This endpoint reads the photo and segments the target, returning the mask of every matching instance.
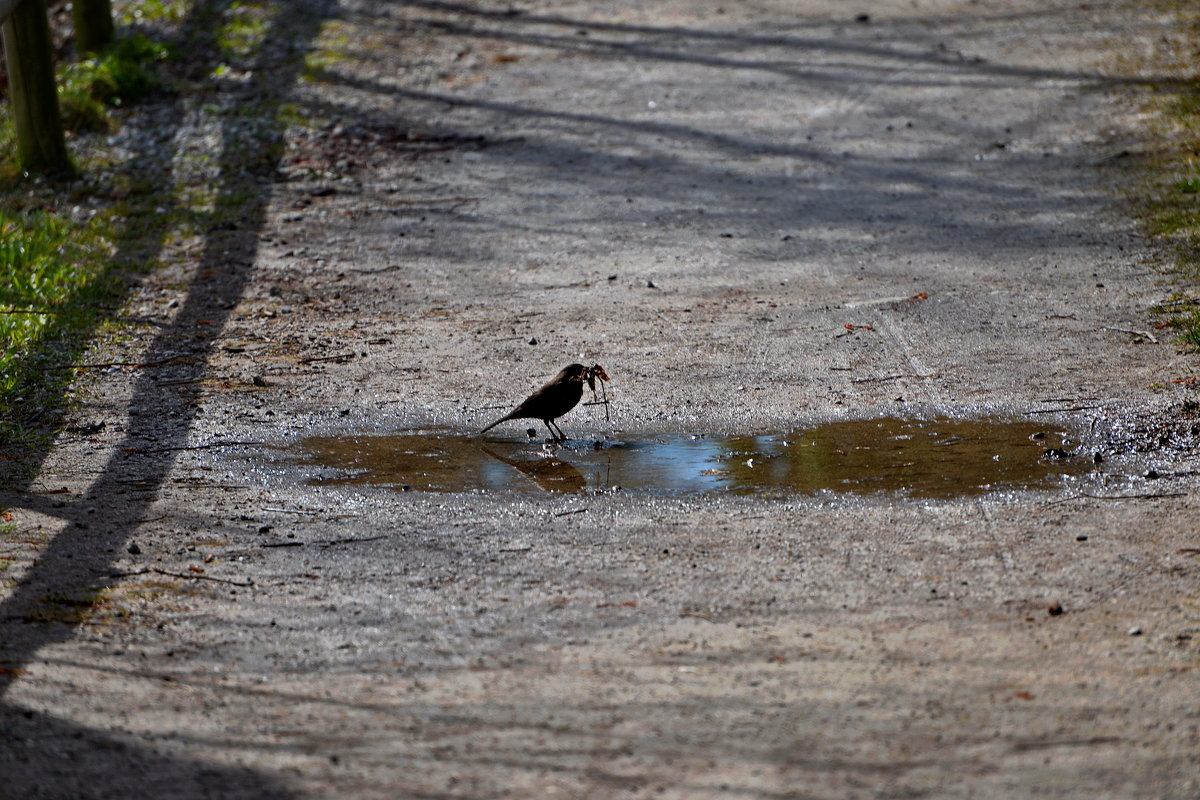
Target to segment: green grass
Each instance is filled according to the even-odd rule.
[[[65,366],[84,349],[88,339],[119,299],[124,288],[112,259],[114,234],[120,218],[137,203],[102,201],[96,214],[85,215],[69,212],[71,199],[91,199],[80,185],[49,186],[27,192],[12,157],[0,166],[0,286],[0,445],[32,445],[43,439],[66,404],[66,390],[73,373]],[[168,48],[141,35],[121,39],[99,56],[59,67],[57,78],[62,116],[67,131],[106,131],[116,127],[109,110],[142,100],[162,84],[157,65],[170,55]],[[0,117],[0,144],[9,155],[14,151],[12,127],[5,102]],[[103,168],[102,159],[92,157],[91,169]]]
[[[62,367],[63,358],[77,351],[80,337],[92,330],[107,304],[119,294],[119,285],[112,275],[108,262],[111,249],[105,217],[97,217],[86,223],[72,223],[41,210],[24,213],[0,211],[0,442],[22,439],[25,428],[45,421],[45,415],[62,406],[58,399],[69,374]]]
[[[1174,262],[1171,271],[1179,288],[1168,301],[1155,309],[1167,327],[1177,332],[1177,342],[1200,352],[1200,261],[1200,56],[1200,14],[1188,6],[1166,1],[1162,7],[1175,13],[1180,23],[1191,35],[1187,44],[1161,56],[1165,66],[1188,77],[1160,90],[1151,103],[1161,119],[1156,132],[1160,147],[1152,163],[1143,201],[1147,232],[1170,245]]]
[[[179,22],[183,20],[191,10],[193,4],[191,0],[132,0],[125,2],[118,1],[113,4],[116,18],[122,25],[137,24],[156,21]]]
[[[130,334],[114,316],[133,276],[174,257],[170,244],[221,229],[222,222],[240,218],[260,200],[260,178],[275,169],[286,126],[300,122],[298,108],[267,91],[246,104],[207,103],[202,113],[236,119],[218,150],[181,152],[170,158],[119,163],[105,148],[103,138],[85,132],[110,130],[128,116],[121,108],[162,93],[156,89],[211,91],[211,86],[195,83],[197,65],[211,73],[217,64],[237,73],[238,81],[259,73],[263,45],[289,25],[293,12],[280,0],[236,0],[231,3],[172,0],[169,2],[114,2],[117,21],[145,24],[180,43],[176,51],[143,35],[124,38],[103,55],[61,68],[58,81],[64,114],[77,133],[68,139],[84,179],[68,184],[22,181],[12,157],[13,128],[7,119],[7,103],[0,102],[0,315],[0,455],[0,485],[20,479],[35,461],[32,454],[46,443],[72,401],[70,388],[78,363],[95,336],[113,340]],[[215,157],[242,165],[217,183],[206,178]],[[118,250],[123,263],[113,263]]]
[[[235,62],[245,60],[260,48],[270,28],[271,21],[279,12],[278,3],[261,0],[254,2],[234,0],[227,8],[222,22],[217,31],[217,44],[226,60]]]
[[[118,40],[100,56],[65,65],[57,71],[60,108],[64,126],[69,131],[107,131],[116,127],[108,109],[140,101],[162,84],[156,64],[167,59],[170,54],[168,47],[140,35]]]

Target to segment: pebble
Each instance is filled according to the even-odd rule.
[[[1133,636],[1137,636],[1142,635],[1143,631],[1141,627],[1135,626],[1130,628],[1127,632],[1128,635]]]

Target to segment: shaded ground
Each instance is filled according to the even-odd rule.
[[[80,424],[107,423],[98,435],[65,434],[27,491],[6,499],[20,525],[5,540],[3,797],[119,797],[169,785],[174,796],[517,797],[1197,796],[1195,675],[1200,637],[1193,423],[1178,418],[1195,360],[1149,340],[1142,310],[1162,297],[1151,250],[1113,204],[1141,148],[1128,95],[1170,77],[1130,72],[1172,27],[1169,15],[1121,4],[875,3],[863,22],[839,3],[524,4],[298,3],[284,28],[321,80],[294,81],[299,66],[228,77],[215,97],[271,112],[276,83],[318,125],[292,128],[262,203],[141,286],[129,312],[152,321],[127,353],[96,358],[154,365],[96,375]],[[1103,461],[1086,485],[944,501],[820,498],[441,495],[306,483],[314,476],[279,451],[310,434],[384,433],[427,425],[473,431],[569,361],[604,364],[612,376],[613,429],[738,434],[841,418],[998,413],[1068,423]],[[163,148],[214,148],[216,197],[248,159],[277,157],[230,146],[238,131],[192,131],[199,107],[182,98]],[[596,408],[576,410],[563,425],[586,442],[609,428]]]

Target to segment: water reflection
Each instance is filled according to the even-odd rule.
[[[603,491],[617,489],[632,493],[678,495],[719,491],[736,493],[813,494],[827,491],[861,494],[888,492],[930,498],[977,495],[992,491],[1052,486],[1062,475],[1086,472],[1088,459],[1044,457],[1045,450],[1071,450],[1070,433],[1025,420],[911,420],[887,418],[831,423],[812,429],[744,436],[706,436],[677,433],[620,435],[605,441],[571,441],[566,447],[549,448],[522,440],[487,438],[444,431],[411,431],[388,435],[308,438],[298,445],[298,464],[323,470],[311,483],[376,486],[427,492],[493,491],[522,493]]]

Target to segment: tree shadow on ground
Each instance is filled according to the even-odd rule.
[[[140,371],[130,404],[142,413],[130,416],[122,441],[112,448],[110,460],[85,495],[67,503],[34,491],[31,485],[4,494],[4,505],[30,509],[62,519],[66,523],[0,605],[0,696],[4,695],[39,650],[71,638],[76,628],[67,621],[45,620],[46,603],[76,600],[80,619],[99,592],[112,581],[112,562],[168,475],[180,449],[186,446],[197,406],[182,399],[162,378],[181,384],[204,376],[209,356],[250,276],[280,151],[278,130],[266,136],[243,136],[245,124],[236,114],[225,114],[220,123],[221,148],[211,189],[215,209],[237,209],[236,221],[214,219],[195,264],[194,276],[175,318],[161,328],[140,360],[163,368]],[[279,789],[243,770],[223,770],[160,757],[133,744],[4,704],[0,706],[15,772],[4,770],[8,783],[0,791],[18,797],[182,796],[177,784],[193,784],[205,796],[283,797]],[[244,65],[250,80],[216,90],[236,93],[235,102],[254,108],[261,116],[278,121],[288,91],[322,25],[336,10],[331,0],[311,0],[276,11],[262,35],[267,44]],[[140,143],[128,160],[139,176],[171,187],[173,161],[186,155],[163,142],[179,146],[186,117],[183,97],[173,97],[170,106],[129,139]],[[225,58],[217,40],[220,17],[237,5],[230,0],[199,2],[181,29],[190,77],[206,91],[215,88],[210,77]],[[144,219],[129,219],[114,261],[153,260],[162,252],[164,230],[147,245]],[[139,783],[136,791],[121,791],[131,780],[131,767],[144,767],[163,792]],[[39,745],[63,736],[73,741],[71,757]],[[155,211],[162,226],[172,211],[190,212],[183,204]],[[62,790],[65,769],[80,791]],[[93,515],[96,510],[118,500],[117,512]],[[139,480],[139,491],[130,493],[127,479],[133,473]],[[176,127],[163,130],[162,118]]]
[[[585,185],[596,201],[583,210],[555,209],[556,231],[530,230],[566,238],[592,224],[613,228],[662,222],[661,245],[695,248],[696,236],[728,235],[723,247],[745,261],[775,261],[827,250],[830,231],[886,238],[890,251],[992,254],[1036,240],[1062,240],[1060,214],[1085,216],[1100,207],[1090,196],[1084,206],[1074,192],[1039,193],[1040,186],[1076,186],[1104,155],[1122,156],[1119,140],[1110,150],[1057,139],[1039,127],[1044,108],[1017,108],[1000,120],[983,107],[953,109],[937,102],[942,89],[974,88],[1000,96],[1014,87],[1042,86],[1055,98],[1067,82],[1078,95],[1130,86],[1163,86],[1179,82],[1175,77],[1045,68],[966,55],[941,44],[955,39],[947,18],[917,15],[893,26],[890,39],[846,20],[839,34],[826,19],[809,24],[820,32],[707,30],[694,26],[607,23],[570,15],[487,8],[465,3],[418,2],[381,5],[348,20],[385,38],[435,34],[461,44],[464,60],[511,48],[464,78],[465,91],[450,76],[423,82],[408,80],[364,40],[352,40],[345,55],[349,70],[330,64],[323,78],[345,90],[322,111],[385,131],[414,125],[434,139],[477,137],[482,166],[498,169],[520,184],[531,214],[497,218],[463,212],[453,218],[481,236],[442,237],[440,243],[410,237],[398,251],[456,257],[455,244],[488,239],[483,233],[522,230],[575,186]],[[746,96],[796,109],[795,125],[707,125],[703,112],[755,118],[746,98],[733,97],[697,109],[700,119],[646,110],[647,97],[683,110],[710,72],[745,74]],[[573,93],[530,92],[516,97],[487,90],[487,71],[563,57],[586,57]],[[665,65],[678,75],[677,85],[630,84],[627,108],[598,110],[587,101],[597,81],[616,79],[607,71],[625,65]],[[873,145],[846,139],[833,114],[805,118],[808,102],[843,104],[896,131]],[[1005,15],[1003,25],[1051,24],[1051,12]],[[963,17],[954,24],[981,27],[988,17]],[[974,162],[963,158],[962,142],[978,147]],[[427,214],[428,209],[413,207],[397,213]],[[357,69],[378,57],[378,69]]]
[[[163,755],[153,748],[143,746],[135,735],[115,736],[99,730],[36,712],[0,703],[0,728],[4,731],[0,757],[0,772],[5,776],[0,791],[1,800],[97,800],[101,798],[159,798],[216,797],[225,800],[282,800],[295,795],[273,780],[249,768],[225,766]]]
[[[364,95],[417,105],[442,136],[464,140],[482,136],[507,121],[535,119],[546,126],[541,135],[495,147],[496,164],[550,177],[556,182],[586,181],[599,197],[623,201],[636,175],[642,198],[685,204],[697,197],[720,207],[719,222],[781,225],[851,225],[870,218],[887,225],[897,224],[895,184],[929,184],[941,194],[918,195],[934,209],[955,210],[962,195],[986,196],[996,202],[1018,202],[1024,189],[959,171],[952,163],[934,178],[911,162],[844,156],[791,139],[782,143],[757,134],[735,136],[688,125],[591,113],[585,109],[543,108],[519,101],[471,98],[444,91],[420,91],[379,80],[354,79],[330,70],[328,79]],[[61,518],[66,524],[0,606],[0,696],[8,689],[41,649],[70,639],[76,627],[38,619],[47,598],[76,597],[84,602],[111,582],[113,560],[174,466],[178,448],[186,447],[197,407],[161,381],[182,382],[203,377],[208,358],[249,281],[270,196],[263,186],[242,200],[245,184],[235,178],[248,168],[257,178],[269,178],[278,160],[277,142],[258,142],[257,149],[240,147],[232,123],[218,165],[217,203],[241,204],[237,223],[207,232],[194,279],[175,318],[162,328],[142,359],[170,365],[153,375],[141,372],[130,404],[138,408],[107,465],[86,495],[57,509],[51,498],[31,492],[28,485],[3,501]],[[708,68],[761,70],[793,81],[847,82],[846,74],[822,73],[747,58],[731,59],[688,53],[694,43],[714,40],[708,32],[635,26],[602,26],[582,20],[501,14],[462,4],[423,3],[428,9],[475,16],[499,27],[494,30],[442,25],[441,32],[573,51],[580,47],[576,29],[632,37],[674,36],[671,47],[636,42],[586,45],[611,58],[656,60]],[[21,738],[16,786],[27,797],[60,779],[61,759],[37,746],[37,739],[77,738],[89,786],[97,797],[122,794],[129,764],[146,764],[150,772],[194,786],[202,766],[155,756],[151,751],[8,704],[0,707],[6,735]],[[737,173],[726,164],[682,159],[665,146],[642,157],[622,156],[587,143],[598,129],[619,143],[659,138],[732,159],[787,158],[818,168],[851,171],[863,190],[854,205],[831,205],[818,183]],[[840,43],[839,52],[897,60],[900,69],[929,68],[939,74],[899,73],[897,80],[926,85],[942,80],[1042,80],[1108,86],[1137,81],[965,61],[953,55],[912,55],[910,51]],[[267,36],[307,47],[333,9],[332,0],[311,0],[299,12],[290,3]],[[279,104],[276,87],[287,86],[300,68],[294,53],[281,63],[262,64],[242,88],[244,103]],[[744,48],[783,47],[802,52],[829,43],[782,37],[745,37],[732,43]],[[212,18],[232,1],[206,2],[192,24],[196,42],[211,41]],[[404,123],[395,116],[346,106],[328,109],[389,127]],[[243,781],[253,789],[255,778],[233,770],[216,773],[214,795]],[[1027,235],[1029,226],[1004,232],[994,223],[978,233],[975,242]],[[104,525],[88,512],[124,497],[122,512]],[[165,180],[174,153],[146,149],[133,157],[162,164]],[[563,28],[556,38],[520,32],[530,22]],[[914,249],[942,236],[939,229],[926,227],[912,234]],[[465,109],[479,116],[442,122],[436,108]],[[638,210],[606,220],[613,226],[638,223],[646,213]],[[522,220],[478,219],[471,225],[513,228]],[[129,493],[123,481],[133,474],[140,480],[138,493]],[[952,214],[937,225],[967,225],[970,221]],[[275,787],[261,784],[253,796],[272,796]],[[773,209],[762,198],[789,198]],[[210,73],[217,63],[215,54],[201,73]],[[383,11],[418,4],[383,4]],[[126,752],[127,757],[106,757],[109,752]],[[1075,169],[1074,161],[1055,168]]]

